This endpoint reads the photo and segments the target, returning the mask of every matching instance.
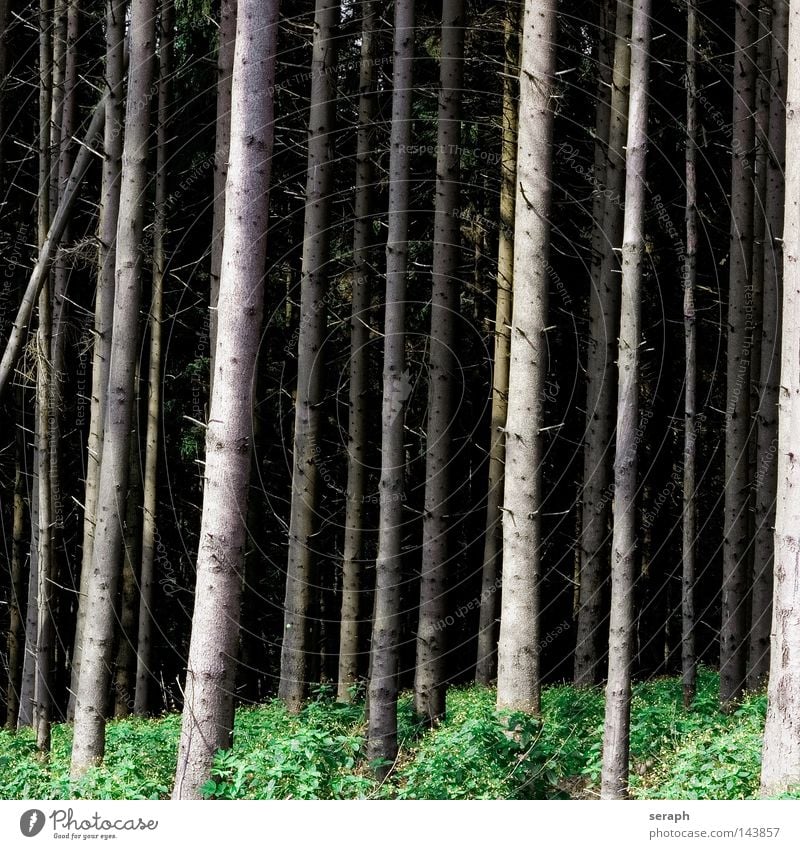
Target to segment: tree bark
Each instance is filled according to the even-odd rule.
[[[548,363],[546,332],[549,280],[550,212],[556,55],[556,6],[555,0],[525,0],[522,35],[514,255],[514,301],[512,314],[503,517],[503,585],[498,660],[497,707],[539,713],[541,689],[539,654],[541,554],[540,514],[543,498],[541,482],[541,430],[544,425],[544,389]]]
[[[219,304],[216,370],[206,445],[206,473],[194,611],[178,762],[173,799],[199,798],[201,785],[208,777],[216,749],[230,747],[234,713],[233,688],[238,635],[241,583],[246,541],[245,517],[251,464],[250,451],[253,382],[261,331],[269,185],[274,132],[273,98],[278,20],[278,1],[239,0],[232,94],[230,163],[226,191],[225,229]]]
[[[414,710],[430,726],[445,716],[446,687],[444,666],[446,631],[443,627],[450,570],[448,538],[450,525],[452,428],[457,375],[456,352],[456,324],[460,309],[460,281],[461,241],[457,210],[460,196],[461,108],[463,80],[465,15],[463,0],[444,0],[442,11],[434,228],[428,382],[428,413],[426,441],[425,503],[423,517],[422,563],[414,691]]]
[[[79,775],[103,758],[105,742],[105,704],[109,688],[115,628],[115,604],[121,569],[123,519],[125,514],[129,467],[129,449],[133,408],[136,352],[139,339],[138,324],[141,282],[144,207],[141,197],[146,185],[150,118],[149,113],[153,73],[155,0],[134,0],[131,8],[130,31],[130,69],[128,86],[115,270],[116,291],[103,446],[100,472],[92,566],[88,590],[71,764],[71,775]]]
[[[373,242],[374,189],[375,169],[372,162],[377,98],[375,83],[376,33],[378,21],[376,0],[364,0],[362,15],[358,125],[357,139],[350,336],[348,454],[340,636],[337,691],[338,700],[349,704],[352,700],[352,688],[358,678],[360,621],[364,548],[363,508],[368,476],[366,453],[368,442],[368,360],[370,295],[373,287],[370,253]]]
[[[308,162],[304,227],[297,383],[292,470],[292,485],[280,681],[278,693],[291,712],[298,712],[302,706],[307,684],[307,654],[312,650],[310,641],[313,619],[310,615],[311,600],[317,585],[313,539],[317,523],[318,465],[323,458],[320,440],[320,411],[324,360],[322,354],[326,330],[326,301],[330,256],[330,210],[334,171],[333,146],[336,111],[336,35],[341,13],[340,0],[317,0],[315,13],[308,134]]]
[[[644,259],[644,225],[648,128],[648,100],[651,6],[650,0],[635,0],[633,7],[631,48],[629,121],[626,149],[626,173],[618,376],[617,428],[614,485],[610,627],[609,632],[609,664],[606,697],[601,785],[601,797],[607,799],[626,798],[628,786],[632,648],[634,633],[634,615],[633,604],[637,523],[636,508],[639,403],[638,399],[641,304],[640,292]]]
[[[17,728],[32,727],[34,719],[38,618],[38,580],[39,496],[38,473],[38,419],[34,414],[34,428],[32,458],[30,481],[30,523],[31,535],[29,551],[30,555],[26,607],[25,630],[25,646]]]
[[[379,780],[387,775],[397,755],[397,701],[398,691],[400,586],[402,579],[401,543],[405,461],[404,416],[408,392],[408,376],[405,370],[405,306],[411,171],[410,148],[412,124],[415,0],[396,0],[394,23],[392,117],[390,136],[388,226],[386,253],[386,294],[381,431],[381,465],[378,545],[368,695],[368,758]]]
[[[623,197],[625,190],[625,144],[627,135],[630,81],[632,2],[619,0],[616,10],[614,56],[607,152],[601,232],[595,246],[601,248],[599,262],[594,263],[589,301],[589,335],[587,353],[587,387],[586,424],[581,509],[579,601],[574,668],[574,683],[580,687],[598,683],[602,655],[601,636],[605,619],[604,599],[607,571],[609,510],[612,475],[612,450],[615,422],[615,400],[617,388],[616,362],[620,304],[619,261],[614,249],[621,244],[623,227]]]

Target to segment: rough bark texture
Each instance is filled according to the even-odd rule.
[[[757,25],[757,4],[751,0],[736,0],[735,52],[733,63],[733,120],[730,266],[728,316],[723,562],[722,575],[722,618],[720,632],[720,701],[724,709],[730,708],[744,690],[747,628],[746,615],[750,519],[748,434],[750,423],[750,352],[752,341],[753,304],[751,280],[753,245],[753,188],[751,159],[755,141],[754,122]]]
[[[634,0],[631,45],[629,123],[626,150],[626,175],[622,270],[620,332],[618,360],[618,385],[616,453],[614,465],[614,490],[610,626],[609,631],[609,664],[606,697],[601,785],[601,797],[607,799],[626,798],[628,785],[632,647],[634,638],[634,615],[633,606],[637,520],[636,509],[639,400],[640,292],[644,258],[644,218],[645,206],[650,36],[650,0]]]
[[[337,700],[348,703],[352,700],[352,688],[358,679],[360,614],[362,609],[362,576],[364,552],[363,507],[368,475],[366,452],[368,441],[368,358],[370,294],[373,288],[370,258],[374,208],[373,124],[375,119],[377,103],[375,72],[377,12],[375,0],[367,0],[362,5],[361,53],[354,217],[351,314],[350,325],[350,365],[347,481],[344,547],[342,569],[342,597],[337,690]]]
[[[755,689],[763,684],[769,670],[770,637],[772,613],[774,534],[778,450],[778,415],[781,331],[780,320],[783,264],[781,254],[783,229],[786,122],[784,110],[786,101],[788,1],[776,0],[772,22],[773,42],[770,82],[771,97],[766,172],[767,186],[766,193],[762,321],[760,343],[760,394],[756,426],[756,456],[754,508],[753,571],[747,689]]]
[[[775,795],[800,782],[800,602],[800,547],[797,540],[800,523],[800,372],[797,367],[800,356],[800,159],[797,154],[800,150],[800,5],[792,3],[789,7],[788,54],[788,86],[786,102],[786,149],[784,241],[784,285],[779,413],[779,432],[776,524],[775,531],[773,613],[767,711],[762,759],[761,792],[763,796]]]
[[[445,604],[450,568],[448,538],[450,524],[452,434],[454,395],[457,391],[456,331],[459,313],[461,244],[459,222],[456,214],[460,195],[461,113],[464,55],[464,0],[445,0],[442,9],[441,45],[432,277],[432,291],[428,381],[428,415],[426,433],[425,503],[423,517],[422,561],[414,691],[414,710],[430,726],[444,717],[446,691],[444,665],[446,639]]]
[[[274,128],[272,91],[275,75],[278,0],[239,0],[232,92],[230,164],[226,190],[226,220],[218,312],[216,370],[206,445],[205,486],[192,631],[178,760],[173,799],[200,798],[200,786],[208,779],[215,751],[230,746],[234,712],[233,689],[239,629],[241,587],[246,541],[245,517],[251,465],[252,390],[262,322],[270,173]]]
[[[86,602],[87,606],[82,646],[82,663],[78,686],[71,768],[72,775],[78,775],[103,758],[105,743],[105,705],[109,689],[116,620],[115,611],[116,595],[122,568],[122,530],[125,513],[129,471],[129,450],[134,402],[135,363],[139,336],[138,318],[141,292],[142,240],[145,206],[141,199],[146,186],[155,27],[155,0],[133,0],[129,31],[130,59],[115,267],[115,302],[103,445],[100,471],[93,556]]]
[[[627,138],[632,4],[624,0],[619,0],[616,12],[614,57],[606,167],[604,173],[605,201],[603,205],[600,262],[593,269],[589,306],[589,335],[587,353],[587,393],[583,485],[581,506],[579,602],[574,669],[574,682],[580,686],[596,684],[600,675],[605,617],[604,600],[607,572],[609,508],[612,500],[612,446],[615,423],[616,369],[620,295],[619,259],[615,251],[622,242],[623,214],[622,198],[625,190],[625,143]]]
[[[510,341],[513,294],[514,217],[516,186],[520,7],[514,0],[505,4],[501,161],[501,175],[499,204],[500,224],[498,239],[497,284],[495,316],[491,422],[486,516],[477,654],[475,682],[487,686],[496,675],[498,619],[502,554],[502,514],[505,456],[505,429],[508,393]]]
[[[408,389],[408,377],[405,371],[405,307],[410,195],[410,154],[412,120],[415,0],[396,0],[394,24],[392,116],[389,167],[388,230],[386,252],[386,296],[381,427],[381,467],[378,547],[368,694],[368,757],[380,779],[385,777],[397,756],[397,724],[399,613],[402,572],[401,550],[405,460],[404,435],[404,418]]]
[[[330,210],[334,171],[333,146],[336,105],[336,32],[340,17],[340,2],[336,0],[316,0],[311,74],[311,92],[308,128],[308,162],[304,227],[297,382],[292,467],[292,484],[280,683],[278,693],[291,712],[301,710],[307,686],[307,655],[316,649],[311,642],[314,620],[310,609],[317,585],[313,536],[317,527],[318,465],[323,458],[320,440],[320,406],[322,398],[323,348],[326,330],[326,300],[330,255]]]
[[[539,661],[541,550],[540,512],[542,505],[541,434],[544,406],[544,388],[548,365],[546,331],[549,280],[550,214],[554,93],[556,62],[556,6],[555,0],[526,0],[523,13],[514,252],[514,302],[512,311],[503,521],[503,583],[498,659],[497,707],[539,713],[541,688]]]

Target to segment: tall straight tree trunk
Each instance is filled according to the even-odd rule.
[[[742,693],[745,685],[747,636],[746,608],[750,541],[748,436],[749,432],[750,355],[753,317],[751,277],[753,249],[753,205],[752,156],[755,140],[754,122],[757,25],[757,4],[751,0],[736,0],[735,50],[733,64],[733,120],[730,263],[728,317],[723,562],[722,571],[722,617],[720,631],[720,701],[724,709],[729,709]]]
[[[634,634],[634,612],[633,608],[636,534],[637,447],[641,300],[640,292],[644,259],[644,225],[648,128],[648,101],[651,7],[650,0],[634,0],[631,47],[629,122],[626,149],[626,174],[619,350],[616,453],[614,467],[614,491],[609,659],[604,728],[601,797],[609,799],[626,798],[628,789],[632,650]]]
[[[210,303],[209,324],[210,382],[209,395],[213,390],[217,328],[217,313],[225,221],[225,187],[227,176],[230,147],[231,85],[236,33],[237,0],[221,0],[217,58],[217,83],[216,104],[214,178],[213,189],[214,193],[210,273]]]
[[[253,383],[261,332],[271,158],[274,134],[273,87],[275,76],[278,0],[239,0],[232,94],[230,163],[226,191],[226,219],[219,302],[216,371],[206,445],[205,485],[192,632],[176,778],[173,799],[199,798],[201,786],[208,777],[216,749],[230,747],[234,713],[233,688],[238,637],[241,584],[247,535],[244,521],[251,466],[250,451]]]
[[[123,136],[121,131],[123,116],[122,86],[124,70],[125,0],[106,0],[106,55],[105,76],[107,88],[104,127],[104,150],[98,232],[98,275],[95,304],[89,434],[88,438],[81,570],[67,718],[71,720],[74,716],[82,658],[83,636],[86,618],[88,591],[93,553],[100,464],[103,440],[113,321],[115,281],[116,233],[119,209]]]
[[[783,231],[786,124],[787,35],[789,12],[787,0],[776,0],[773,11],[772,28],[773,36],[769,130],[766,162],[767,178],[764,245],[763,298],[761,339],[760,382],[761,391],[757,419],[754,513],[753,573],[747,689],[756,689],[763,684],[769,670],[770,637],[772,614],[775,503],[777,480],[778,413],[780,364],[779,359],[781,333],[780,320],[783,266],[781,252]]]
[[[25,645],[17,728],[32,727],[34,718],[34,704],[36,673],[36,651],[38,624],[38,547],[39,527],[38,510],[39,494],[37,466],[38,462],[38,423],[34,414],[34,432],[29,494],[30,502],[30,552],[25,625]]]
[[[464,0],[445,0],[442,10],[435,202],[428,388],[429,397],[426,443],[425,504],[423,517],[422,571],[420,585],[419,623],[417,632],[414,706],[416,714],[431,726],[444,717],[446,693],[444,662],[446,629],[441,628],[446,612],[445,604],[450,568],[448,538],[450,526],[452,428],[456,372],[456,325],[459,312],[461,246],[459,222],[456,214],[460,195],[461,119],[464,53]]]
[[[788,85],[786,101],[786,156],[785,193],[787,200],[783,229],[784,283],[780,387],[777,498],[775,528],[773,612],[767,711],[762,758],[761,796],[775,795],[800,783],[800,630],[797,623],[800,606],[800,559],[798,555],[797,530],[800,525],[800,374],[797,367],[800,356],[800,206],[796,200],[800,195],[800,93],[800,5],[787,3],[789,18],[788,41]]]
[[[115,629],[115,604],[122,564],[122,527],[125,514],[129,467],[129,449],[134,401],[134,384],[141,283],[144,210],[142,195],[146,188],[149,128],[149,107],[153,72],[155,0],[133,0],[129,31],[130,60],[115,266],[116,287],[103,447],[100,471],[92,565],[88,589],[71,766],[71,774],[78,775],[103,758],[105,743],[105,705],[109,688]]]
[[[696,570],[695,562],[696,530],[696,432],[697,339],[695,303],[697,235],[697,92],[698,32],[696,0],[687,1],[686,107],[687,111],[685,153],[686,213],[685,227],[686,235],[683,288],[684,333],[685,345],[684,428],[682,545],[682,684],[684,707],[689,708],[696,694],[697,660],[696,654],[694,593]]]
[[[298,364],[292,470],[292,484],[279,696],[293,713],[301,709],[307,685],[307,654],[314,650],[310,643],[313,620],[310,609],[315,579],[313,540],[316,527],[318,464],[323,458],[320,440],[320,411],[324,362],[322,352],[326,329],[325,297],[328,283],[330,254],[330,211],[333,180],[333,137],[336,112],[336,35],[341,13],[339,0],[317,0],[315,12],[309,117],[308,152],[298,355]]]
[[[138,715],[146,714],[149,698],[149,684],[151,676],[152,616],[157,499],[157,476],[161,398],[162,322],[164,281],[166,272],[167,198],[167,129],[169,118],[174,36],[174,0],[163,0],[160,18],[158,115],[155,190],[155,216],[153,228],[153,264],[152,297],[150,313],[150,347],[144,482],[142,542],[138,626],[135,711]]]
[[[522,33],[514,255],[514,300],[512,314],[503,519],[503,585],[498,655],[497,707],[539,713],[541,688],[539,653],[540,616],[542,471],[541,432],[544,425],[544,390],[548,364],[546,331],[549,281],[550,215],[554,94],[556,62],[556,2],[552,0],[525,0]]]
[[[397,707],[398,687],[400,588],[402,580],[402,511],[405,463],[404,428],[408,376],[405,370],[405,308],[411,168],[410,151],[412,122],[415,0],[396,0],[394,22],[392,118],[390,139],[388,216],[382,409],[381,418],[381,465],[378,545],[368,692],[368,757],[380,779],[386,776],[397,755]]]
[[[593,685],[599,680],[602,653],[601,638],[605,618],[604,599],[607,571],[605,567],[608,550],[609,492],[612,479],[612,447],[616,413],[614,405],[617,387],[616,362],[620,303],[619,262],[615,250],[622,242],[623,218],[622,198],[625,190],[625,144],[627,135],[630,74],[632,3],[627,0],[619,0],[616,7],[614,55],[606,167],[604,172],[605,186],[601,231],[594,249],[601,248],[600,261],[594,265],[589,303],[589,335],[587,351],[587,394],[580,532],[580,556],[579,599],[573,681],[579,686]]]
[[[361,45],[353,243],[353,258],[350,333],[350,365],[347,481],[337,699],[348,704],[352,699],[352,688],[358,678],[359,640],[364,549],[363,508],[367,482],[366,450],[368,443],[368,372],[369,312],[373,274],[371,270],[370,249],[373,243],[374,188],[375,170],[372,162],[374,138],[373,126],[376,114],[375,65],[378,15],[376,0],[365,0],[362,7]]]
[[[505,428],[508,396],[510,339],[513,292],[514,214],[516,193],[517,107],[519,63],[520,8],[516,0],[509,0],[505,6],[501,159],[497,276],[492,387],[491,425],[487,494],[486,525],[483,557],[477,656],[475,675],[476,684],[488,685],[496,674],[498,609],[502,544],[501,508],[503,501],[505,453]]]

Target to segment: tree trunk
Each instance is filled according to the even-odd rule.
[[[304,227],[297,384],[292,471],[292,490],[289,528],[288,555],[279,695],[292,713],[301,710],[307,683],[307,654],[313,649],[310,643],[312,618],[309,614],[313,589],[316,585],[314,541],[318,491],[318,465],[323,458],[320,440],[320,411],[324,360],[322,354],[326,330],[326,299],[330,256],[330,210],[334,171],[333,145],[336,110],[336,35],[341,13],[339,0],[317,0],[316,4],[311,72],[311,92],[308,128],[308,162]]]
[[[621,310],[618,367],[618,404],[614,489],[609,660],[604,729],[601,797],[607,799],[626,798],[628,785],[632,647],[634,622],[633,600],[637,520],[636,512],[638,428],[639,409],[638,398],[641,303],[640,292],[644,258],[644,220],[645,206],[650,36],[650,0],[635,0],[633,7],[630,70],[630,100],[626,155],[625,205],[622,256]]]
[[[396,0],[394,24],[392,117],[390,138],[388,220],[386,255],[386,295],[381,433],[381,465],[378,545],[368,695],[368,758],[380,780],[387,775],[397,755],[397,704],[398,688],[400,587],[402,579],[402,513],[405,468],[404,415],[408,392],[408,375],[405,369],[405,306],[411,171],[410,148],[412,123],[415,0]]]
[[[225,186],[227,177],[230,148],[231,87],[237,20],[237,0],[221,0],[217,60],[217,83],[216,104],[213,212],[210,275],[209,348],[210,353],[209,396],[213,390],[213,380],[215,368],[215,355],[217,332],[217,314],[225,221]]]
[[[350,329],[350,365],[347,482],[337,699],[348,704],[352,699],[352,688],[358,678],[360,620],[364,550],[363,508],[368,476],[366,449],[369,442],[368,429],[368,372],[369,312],[373,273],[371,269],[370,250],[374,240],[372,234],[374,207],[373,125],[375,120],[377,103],[375,83],[376,33],[378,21],[376,0],[366,0],[363,4],[361,47],[353,245],[352,294]]]
[[[614,57],[607,153],[601,232],[592,247],[601,247],[599,262],[594,261],[589,304],[589,335],[587,351],[587,395],[581,511],[579,603],[573,680],[577,686],[589,686],[598,682],[603,651],[600,640],[605,619],[604,598],[607,572],[609,507],[612,478],[612,447],[615,423],[615,399],[617,388],[616,361],[620,304],[619,261],[614,249],[621,245],[623,225],[623,197],[625,189],[625,146],[628,124],[628,102],[630,86],[630,50],[632,3],[619,0],[616,11]]]
[[[541,545],[540,513],[543,497],[541,482],[541,430],[544,425],[544,388],[548,365],[546,331],[549,280],[550,214],[554,94],[556,61],[556,4],[553,0],[525,0],[522,35],[514,255],[514,301],[512,314],[503,517],[503,585],[498,660],[497,707],[538,713],[540,709],[539,617],[540,611]]]
[[[36,672],[36,650],[38,626],[38,580],[39,496],[38,473],[38,420],[34,414],[34,431],[30,483],[30,527],[31,531],[30,548],[30,561],[27,592],[25,628],[25,645],[22,678],[20,689],[20,701],[17,728],[33,727]]]
[[[788,55],[788,86],[786,102],[786,154],[785,193],[790,202],[786,204],[784,223],[784,284],[780,386],[777,497],[774,546],[774,587],[767,716],[764,733],[761,780],[761,796],[777,795],[800,782],[800,669],[796,660],[800,655],[800,628],[797,623],[800,606],[800,558],[798,554],[797,529],[800,524],[800,375],[796,366],[800,358],[800,207],[796,200],[800,193],[800,159],[794,155],[800,148],[800,5],[793,4],[789,6]]]
[[[430,726],[445,716],[446,691],[444,666],[446,629],[442,627],[446,611],[445,603],[450,571],[448,537],[450,525],[452,427],[457,375],[456,352],[456,327],[460,304],[460,280],[461,246],[459,221],[457,215],[460,193],[461,119],[464,53],[464,0],[444,0],[442,11],[441,46],[432,278],[432,291],[428,381],[428,414],[426,440],[425,503],[423,517],[422,562],[414,692],[414,710]]]
[[[167,198],[167,129],[169,117],[174,31],[174,5],[172,0],[164,0],[160,15],[158,116],[155,187],[155,216],[153,228],[153,273],[150,318],[150,346],[144,483],[142,542],[137,651],[136,687],[134,711],[139,715],[146,714],[149,700],[149,683],[151,678],[152,608],[157,502],[157,477],[161,396],[162,323],[163,291],[166,272]]]
[[[786,127],[785,108],[786,101],[788,2],[776,0],[772,22],[773,42],[770,87],[771,92],[768,146],[766,161],[767,179],[765,218],[762,327],[760,342],[761,350],[760,396],[757,418],[754,520],[755,532],[753,547],[754,574],[751,595],[751,612],[747,687],[752,690],[762,686],[768,674],[772,612],[775,503],[777,475],[780,327],[783,264],[781,254],[785,194],[784,183]]]
[[[109,687],[115,628],[115,604],[122,563],[122,524],[125,513],[129,466],[129,449],[134,401],[135,362],[139,338],[138,317],[140,300],[144,207],[141,197],[146,185],[149,129],[149,109],[153,72],[155,0],[133,0],[129,33],[131,58],[127,98],[115,269],[116,291],[103,446],[100,471],[92,565],[88,589],[71,766],[72,775],[79,775],[103,758],[105,742],[105,704]]]
[[[722,570],[722,618],[720,632],[720,699],[723,709],[729,709],[742,693],[745,685],[746,635],[746,607],[748,584],[749,516],[749,457],[748,453],[750,373],[750,354],[753,316],[751,279],[753,246],[753,189],[751,156],[754,146],[754,125],[756,50],[758,16],[755,0],[737,0],[735,32],[732,165],[730,266],[728,316],[726,433],[725,450],[723,565]]]
[[[100,463],[103,441],[113,321],[115,281],[116,235],[119,208],[123,138],[122,130],[123,110],[122,87],[124,70],[125,0],[106,0],[106,106],[104,112],[104,150],[98,230],[98,276],[95,305],[91,395],[84,510],[82,560],[69,701],[67,712],[68,721],[74,718],[82,656],[83,639],[94,542]]]
[[[269,187],[274,125],[272,90],[275,76],[278,1],[240,0],[232,86],[231,151],[226,193],[225,229],[219,304],[216,370],[206,445],[205,485],[194,610],[179,753],[173,799],[199,798],[201,785],[208,778],[215,750],[230,747],[234,713],[233,690],[238,634],[241,581],[246,541],[246,507],[251,465],[250,450],[253,381],[261,330]]]

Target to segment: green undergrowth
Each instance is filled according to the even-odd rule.
[[[446,718],[435,730],[425,730],[415,721],[410,695],[402,696],[398,712],[399,752],[388,779],[376,784],[366,751],[364,705],[338,705],[323,688],[298,716],[289,714],[278,700],[237,710],[232,749],[216,754],[212,776],[202,790],[209,799],[328,799],[395,798],[401,799],[596,798],[599,793],[603,715],[603,690],[552,686],[543,691],[541,719],[520,713],[496,712],[494,690],[473,686],[449,691]],[[745,799],[757,796],[766,697],[761,693],[748,694],[735,711],[724,715],[717,708],[718,676],[710,670],[700,670],[697,696],[690,712],[682,708],[680,680],[671,677],[635,684],[631,720],[631,792],[634,797],[652,799]],[[175,767],[181,717],[175,714],[153,719],[128,719],[109,722],[105,762],[71,783],[68,773],[72,729],[67,725],[54,726],[52,751],[46,759],[37,754],[32,733],[0,731],[0,799],[153,799],[168,798]]]

